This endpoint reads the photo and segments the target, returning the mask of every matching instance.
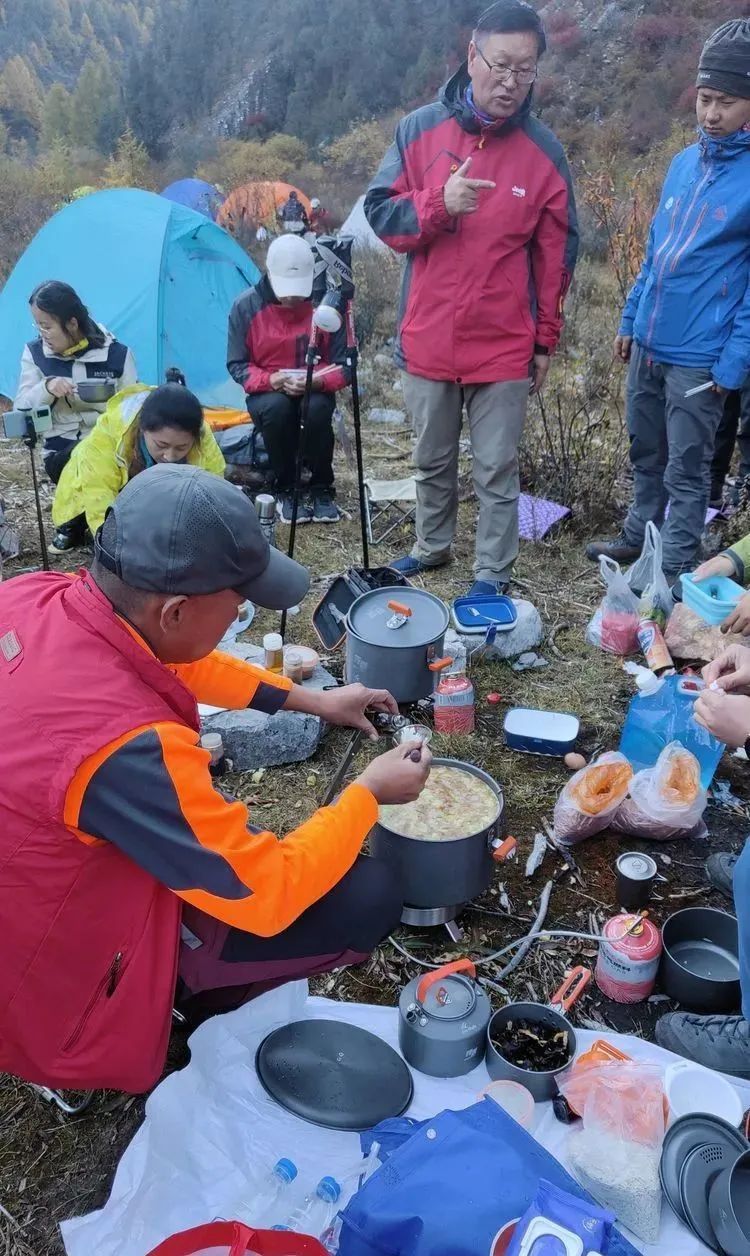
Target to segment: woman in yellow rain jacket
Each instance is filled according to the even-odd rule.
[[[87,526],[93,535],[103,522],[107,510],[126,483],[141,471],[157,463],[190,463],[222,477],[225,465],[224,458],[206,421],[198,397],[180,384],[171,383],[152,389],[139,385],[125,389],[112,398],[90,434],[76,446],[60,477],[52,508],[53,521],[58,529],[52,547],[57,553],[84,543]]]

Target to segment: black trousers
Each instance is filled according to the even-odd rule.
[[[736,442],[738,443],[740,455],[739,478],[743,479],[750,476],[750,383],[742,390],[729,393],[726,398],[723,415],[716,436],[711,472],[711,501],[717,501],[721,498],[724,482],[729,472]]]
[[[247,397],[248,410],[262,434],[270,465],[276,480],[276,489],[280,492],[291,492],[294,484],[295,458],[301,398],[294,398],[280,392],[252,394]],[[330,490],[333,485],[333,462],[334,440],[332,418],[335,405],[335,395],[331,393],[312,392],[303,441],[303,458],[311,473],[310,490]]]

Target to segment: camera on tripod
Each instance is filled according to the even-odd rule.
[[[2,425],[2,435],[7,439],[35,440],[39,436],[51,430],[53,425],[51,406],[42,406],[34,409],[22,410],[11,410],[0,416],[0,421]]]

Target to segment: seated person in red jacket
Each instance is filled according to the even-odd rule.
[[[305,379],[305,360],[311,329],[314,255],[308,242],[298,236],[284,235],[273,241],[267,254],[267,274],[236,300],[230,314],[228,344],[228,371],[246,389],[248,409],[263,438],[275,482],[278,515],[282,522],[290,522],[299,418]],[[332,423],[336,391],[347,385],[346,338],[343,328],[336,334],[319,333],[320,364],[316,369],[303,440],[303,456],[312,477],[299,505],[297,522],[336,522],[341,517],[334,500],[333,448],[334,438]],[[251,424],[222,433],[219,443],[227,462],[246,463],[251,460]]]

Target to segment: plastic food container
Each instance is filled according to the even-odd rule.
[[[682,591],[684,604],[698,615],[702,620],[710,625],[719,625],[732,611],[745,593],[744,589],[729,577],[715,576],[695,581],[692,575],[686,574],[682,576]]]
[[[497,594],[471,597],[467,596],[456,598],[452,604],[451,615],[456,629],[463,634],[484,634],[489,627],[495,627],[497,632],[508,632],[516,625],[518,617],[516,608],[511,598]]]
[[[542,755],[561,756],[573,750],[579,733],[580,725],[578,718],[569,714],[522,708],[513,708],[507,713],[504,723],[504,730],[507,747],[522,752]]]
[[[535,1103],[534,1098],[529,1090],[524,1086],[516,1082],[501,1080],[490,1082],[480,1093],[479,1098],[490,1098],[518,1123],[525,1129],[530,1131],[534,1125]]]
[[[743,1116],[743,1103],[735,1087],[723,1076],[692,1061],[675,1061],[665,1069],[664,1087],[670,1110],[672,1120],[696,1113],[706,1113],[723,1119],[735,1128],[739,1126]]]

